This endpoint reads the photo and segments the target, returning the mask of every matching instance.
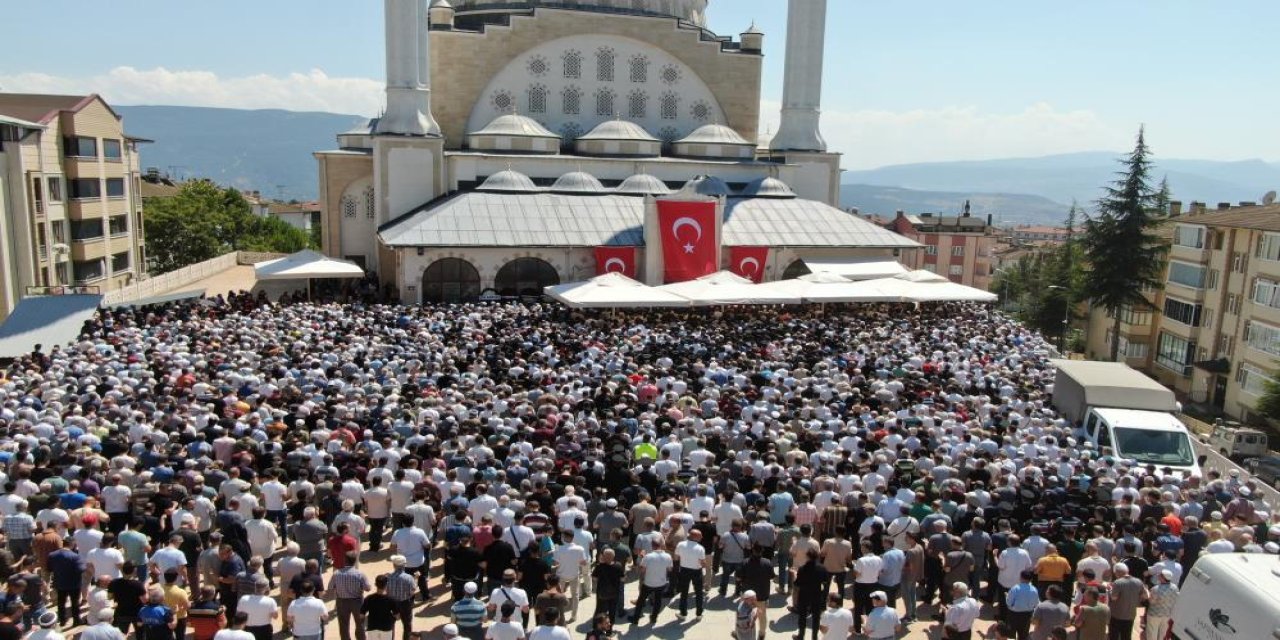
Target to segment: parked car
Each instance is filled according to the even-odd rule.
[[[1246,463],[1250,471],[1258,481],[1266,483],[1280,491],[1280,455],[1271,455],[1269,456],[1251,459]]]
[[[1235,422],[1224,422],[1219,418],[1214,424],[1212,432],[1207,438],[1208,444],[1219,453],[1236,462],[1253,457],[1264,456],[1268,454],[1268,439],[1266,434],[1255,429],[1246,428]]]

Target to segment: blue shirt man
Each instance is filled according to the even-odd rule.
[[[775,525],[779,526],[785,523],[785,518],[790,512],[795,503],[795,499],[790,493],[785,491],[780,487],[778,491],[768,497],[768,507],[770,522]]]
[[[881,556],[882,565],[878,580],[879,585],[890,587],[896,587],[901,583],[903,570],[905,566],[905,554],[901,549],[891,548]]]
[[[1034,574],[1028,571],[1022,574],[1020,582],[1010,589],[1006,597],[1006,604],[1011,612],[1020,613],[1032,613],[1040,601],[1038,591],[1030,581]]]

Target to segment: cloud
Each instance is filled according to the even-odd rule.
[[[1118,129],[1107,124],[1096,113],[1087,110],[1061,111],[1046,103],[1036,103],[1017,113],[985,113],[973,106],[951,106],[903,111],[873,110],[823,110],[822,130],[830,149],[845,154],[843,164],[846,169],[862,169],[902,163],[1042,156],[1050,154],[1125,148],[1131,144],[1134,131]],[[777,131],[780,103],[765,101],[762,105],[761,131]]]
[[[380,111],[383,100],[383,82],[374,79],[332,77],[317,69],[304,73],[292,73],[284,77],[262,74],[240,77],[221,77],[209,71],[175,71],[160,67],[144,70],[122,65],[100,75],[77,78],[36,73],[0,76],[0,88],[8,92],[77,94],[98,93],[112,103],[126,105],[146,104],[261,109],[286,109],[296,111],[321,111],[368,116],[376,115]]]

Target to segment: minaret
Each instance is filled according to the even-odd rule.
[[[385,0],[386,28],[386,112],[378,122],[376,133],[381,135],[440,136],[440,129],[431,112],[429,28],[427,0]]]
[[[772,140],[770,148],[774,151],[797,151],[826,152],[827,146],[820,132],[820,116],[827,0],[789,0],[786,46],[783,103],[779,130]]]

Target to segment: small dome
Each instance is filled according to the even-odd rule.
[[[762,31],[757,27],[756,23],[752,22],[748,29],[740,35],[764,35]]]
[[[644,128],[637,124],[629,121],[617,119],[601,123],[586,134],[578,138],[578,141],[604,140],[621,141],[660,142],[660,140],[647,132]]]
[[[702,195],[711,196],[727,196],[731,195],[731,191],[728,185],[724,180],[711,176],[701,175],[694,178],[685,184],[683,189],[695,192]]]
[[[598,179],[587,173],[578,171],[564,174],[552,185],[551,191],[558,193],[574,193],[581,194],[604,193],[606,190]]]
[[[792,189],[785,183],[777,178],[769,177],[765,177],[750,182],[741,192],[742,196],[769,198],[793,198],[797,196]]]
[[[539,190],[529,177],[521,173],[511,170],[505,170],[488,177],[477,189],[481,191],[498,192],[534,192]]]
[[[454,9],[453,5],[447,0],[434,0],[430,6],[431,9]],[[752,26],[754,29],[754,22]]]
[[[736,131],[728,126],[717,124],[707,124],[696,129],[683,139],[677,140],[675,144],[707,144],[730,145],[747,145],[751,144]]]
[[[559,139],[559,136],[547,129],[540,123],[529,117],[516,114],[506,114],[496,118],[480,130],[470,135],[493,136],[553,138]]]
[[[672,191],[663,181],[649,174],[636,174],[623,181],[615,191],[620,194],[643,195],[663,195],[670,194]]]

